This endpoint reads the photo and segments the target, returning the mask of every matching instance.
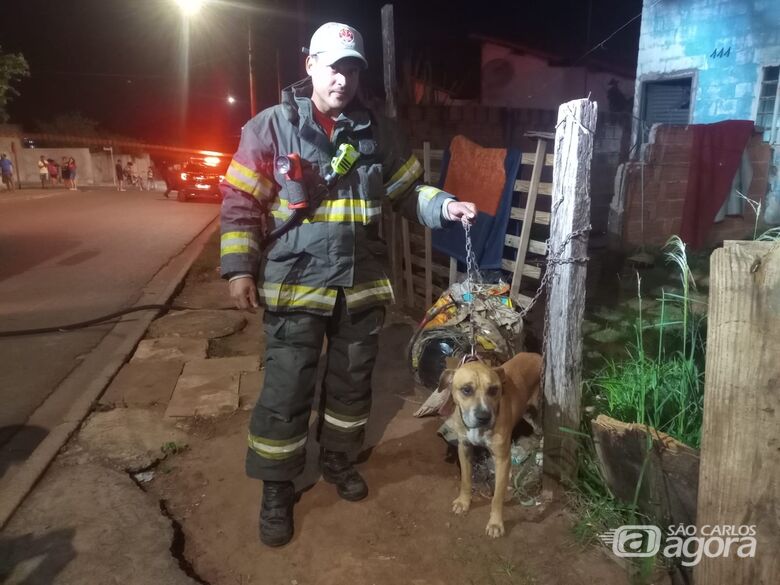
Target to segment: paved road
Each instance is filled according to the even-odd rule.
[[[183,203],[165,199],[160,192],[117,191],[99,188],[88,188],[75,192],[60,190],[26,190],[8,194],[0,191],[0,327],[2,331],[45,327],[77,322],[131,306],[139,297],[142,289],[152,276],[209,224],[218,213],[218,205],[197,202]],[[40,406],[56,386],[107,334],[112,324],[72,332],[0,339],[0,445]]]

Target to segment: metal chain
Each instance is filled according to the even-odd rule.
[[[476,284],[481,282],[470,234],[471,230],[471,224],[467,221],[462,222],[465,234],[466,260],[466,278],[464,282],[466,290],[469,295],[469,315],[470,331],[469,335],[470,351],[470,355],[463,358],[465,359],[477,357],[476,350],[476,337],[474,313],[474,307],[476,296]]]
[[[523,319],[533,307],[546,288],[554,273],[553,267],[558,265],[580,263],[584,264],[589,260],[588,256],[584,257],[561,258],[561,256],[572,239],[583,236],[591,230],[591,224],[581,229],[576,230],[568,234],[557,251],[551,247],[549,237],[546,241],[548,252],[548,257],[546,261],[547,267],[538,289],[531,302],[521,313]],[[545,341],[549,333],[549,311],[545,311],[543,326],[542,349],[542,363],[543,365],[540,377],[540,387],[544,390],[547,364],[546,345]]]
[[[567,264],[584,263],[588,261],[589,257],[583,257],[561,258],[561,256],[572,239],[583,236],[591,230],[591,224],[581,229],[576,230],[568,234],[560,246],[560,251],[556,252],[551,246],[549,237],[546,241],[546,246],[548,251],[548,255],[546,261],[547,267],[542,278],[535,294],[530,303],[520,313],[523,318],[530,312],[544,292],[547,285],[554,271],[550,270],[551,266]]]

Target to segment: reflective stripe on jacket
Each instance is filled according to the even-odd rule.
[[[442,203],[452,196],[438,189],[421,184],[422,166],[400,138],[394,125],[383,119],[377,120],[359,105],[350,108],[337,119],[331,142],[312,117],[311,84],[308,79],[284,91],[282,104],[264,110],[243,127],[240,144],[221,185],[223,200],[221,214],[221,270],[224,277],[240,273],[252,274],[257,280],[261,303],[270,309],[278,311],[304,311],[330,315],[339,289],[343,288],[349,312],[393,301],[392,288],[382,266],[387,247],[377,236],[383,197],[388,197],[397,212],[430,228],[442,227]],[[304,162],[304,182],[308,193],[318,195],[305,219],[262,250],[260,245],[264,236],[291,216],[285,177],[275,172],[275,157],[298,152]],[[377,142],[376,154],[359,158],[355,169],[328,191],[321,178],[329,168],[338,143],[368,138]]]

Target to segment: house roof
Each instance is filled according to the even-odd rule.
[[[585,67],[590,70],[610,73],[633,80],[636,76],[636,71],[621,65],[590,57],[580,60],[555,54],[511,40],[477,34],[473,34],[468,37],[482,43],[488,43],[511,49],[514,53],[528,55],[545,61],[552,67]]]

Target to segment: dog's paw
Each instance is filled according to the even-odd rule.
[[[495,521],[491,519],[488,523],[486,529],[486,535],[491,538],[498,538],[504,536],[505,532],[503,521]]]
[[[470,508],[470,499],[459,497],[452,502],[452,510],[454,514],[461,515],[466,514]]]

